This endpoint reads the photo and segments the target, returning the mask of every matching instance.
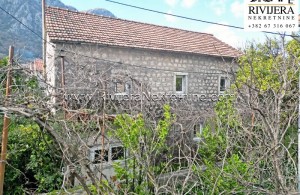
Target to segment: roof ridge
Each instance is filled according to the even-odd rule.
[[[108,16],[99,15],[91,13],[81,11],[75,10],[77,11],[62,8],[58,7],[48,6],[45,7],[50,8],[58,9],[70,12],[78,13],[79,14],[84,14],[99,17],[105,18],[113,20],[117,20],[129,22],[135,23],[148,25],[151,26],[156,26],[164,28],[172,29],[182,31],[193,33],[209,35],[209,36],[216,37],[213,34],[209,33],[207,33],[195,31],[183,29],[172,27],[165,26],[161,25],[148,23],[144,22],[135,21],[126,19],[118,18],[117,17],[115,18]]]

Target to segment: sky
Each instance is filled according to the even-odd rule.
[[[212,34],[223,41],[237,48],[244,48],[248,41],[262,42],[267,37],[273,37],[274,35],[267,34],[259,32],[247,32],[242,30],[210,24],[206,24],[201,22],[187,20],[167,15],[149,12],[116,4],[103,0],[60,0],[67,5],[71,5],[80,11],[97,8],[103,8],[108,10],[114,14],[118,18],[136,21],[153,24],[177,28],[200,32],[203,32]],[[244,14],[243,12],[244,8],[243,6],[244,0],[115,0],[122,3],[123,3],[159,11],[207,21],[243,27]]]

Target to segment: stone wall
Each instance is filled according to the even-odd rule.
[[[152,93],[160,93],[175,94],[175,76],[182,73],[186,75],[187,81],[187,94],[207,94],[215,95],[219,93],[219,80],[220,76],[226,74],[232,66],[232,59],[216,56],[160,51],[139,49],[103,46],[88,44],[75,44],[57,43],[53,57],[55,66],[57,70],[57,74],[54,82],[59,88],[61,75],[60,70],[61,59],[57,56],[63,55],[65,60],[65,73],[66,87],[71,91],[86,93],[93,88],[105,88],[110,91],[113,87],[111,83],[114,78],[119,78],[124,79],[128,78],[133,79],[148,86]],[[133,92],[138,89],[133,87]]]
[[[51,47],[48,48],[48,63],[50,84],[54,85],[56,92],[62,90],[61,78],[63,74],[65,81],[64,89],[66,94],[92,94],[93,97],[101,98],[104,92],[108,94],[114,93],[115,88],[114,83],[116,80],[132,82],[130,94],[140,94],[147,93],[163,95],[167,100],[171,101],[171,105],[180,123],[185,125],[181,129],[176,128],[172,137],[182,135],[182,131],[191,131],[185,136],[193,138],[194,125],[207,121],[207,119],[214,115],[213,106],[218,98],[220,81],[220,76],[228,76],[227,74],[234,65],[232,58],[225,58],[218,56],[212,56],[187,53],[160,51],[132,48],[105,46],[93,44],[56,43],[55,48]],[[157,117],[162,115],[161,107],[166,102],[162,102],[158,105],[148,104],[142,102],[143,108],[135,102],[126,105],[124,100],[125,104],[119,103],[112,105],[106,104],[106,108],[111,107],[110,111],[102,109],[103,104],[97,106],[99,113],[104,112],[107,114],[127,113],[135,115],[143,110],[150,109]],[[191,101],[172,101],[169,95],[174,94],[184,98],[184,94],[176,94],[175,83],[176,74],[186,75],[187,81],[187,92]],[[61,56],[63,56],[65,65],[64,75],[61,71]],[[150,100],[160,99],[161,96],[155,97],[150,95]],[[197,95],[195,99],[193,93]],[[83,105],[83,102],[77,103]]]

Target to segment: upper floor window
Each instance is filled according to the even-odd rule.
[[[224,93],[229,86],[230,86],[230,82],[228,78],[229,77],[221,76],[219,80],[219,93]]]
[[[130,81],[123,82],[121,81],[114,81],[114,93],[119,94],[130,94],[131,92],[132,86],[132,82]]]
[[[126,94],[130,94],[131,90],[131,82],[126,82],[124,87],[124,91]]]
[[[115,93],[119,93],[124,91],[124,88],[121,82],[117,81],[115,81],[114,84],[114,91]]]
[[[180,93],[185,94],[187,93],[187,73],[175,73],[175,89],[176,93]]]

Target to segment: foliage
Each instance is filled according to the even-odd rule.
[[[290,41],[287,43],[282,43],[278,40],[274,39],[269,39],[266,43],[262,44],[258,44],[256,47],[252,45],[245,50],[245,54],[238,59],[239,67],[236,77],[236,85],[238,89],[245,85],[252,85],[257,90],[261,93],[265,92],[271,89],[276,93],[280,93],[282,89],[283,78],[282,72],[282,68],[285,66],[287,69],[287,75],[289,80],[297,80],[298,78],[293,69],[294,64],[299,64],[300,57],[299,56],[300,51],[299,42],[295,40]]]
[[[142,115],[139,115],[135,118],[125,114],[123,115],[118,115],[114,123],[117,127],[113,134],[117,138],[121,141],[125,148],[129,151],[132,156],[130,159],[125,159],[125,165],[121,165],[121,163],[114,163],[114,168],[116,173],[116,177],[121,181],[121,187],[120,191],[127,192],[132,192],[142,194],[149,194],[151,191],[151,182],[155,174],[155,169],[162,164],[156,162],[157,154],[159,154],[166,149],[166,139],[172,123],[174,119],[170,111],[170,106],[166,105],[165,104],[163,118],[159,121],[157,126],[153,128],[145,124],[145,120]]]
[[[250,162],[244,162],[241,158],[239,154],[227,151],[225,151],[229,149],[225,147],[227,147],[228,141],[225,134],[222,130],[215,133],[205,130],[202,137],[206,140],[206,146],[200,149],[199,154],[203,156],[204,162],[206,169],[201,175],[201,179],[204,185],[204,191],[210,194],[212,193],[216,194],[225,193],[223,192],[229,193],[242,191],[246,189],[245,183],[251,182],[251,175],[249,169]]]
[[[178,108],[178,115],[181,119],[175,122],[180,128],[174,127],[174,134],[169,134],[175,118],[171,113],[169,106],[165,106],[163,116],[158,107],[142,103],[141,109],[143,113],[136,116],[118,115],[114,121],[114,128],[110,128],[110,120],[114,118],[105,114],[118,112],[136,113],[141,111],[138,103],[134,109],[129,105],[113,104],[93,105],[93,110],[82,110],[71,120],[65,118],[64,112],[69,109],[59,104],[60,99],[55,106],[57,115],[51,115],[48,99],[44,96],[39,96],[40,90],[32,90],[37,88],[37,80],[33,77],[27,78],[16,72],[13,82],[14,86],[13,91],[15,98],[11,98],[11,104],[19,109],[49,132],[59,146],[66,164],[71,168],[65,170],[65,187],[71,187],[74,176],[81,184],[83,189],[88,193],[103,193],[107,188],[116,189],[116,193],[123,194],[151,194],[160,192],[174,194],[286,194],[295,192],[296,186],[296,159],[297,149],[296,140],[297,104],[299,93],[297,86],[299,73],[299,43],[294,41],[287,42],[275,40],[268,40],[265,44],[251,45],[238,60],[239,69],[234,73],[235,80],[232,90],[234,96],[226,96],[219,101],[216,106],[216,118],[213,125],[205,125],[199,144],[188,142],[193,124],[187,125],[180,121],[195,119],[206,118],[206,115],[193,116],[196,111],[187,109],[194,105],[185,104],[183,109],[174,104],[174,110]],[[50,137],[41,133],[41,129],[34,124],[24,119],[19,120],[13,119],[12,132],[9,161],[12,166],[20,170],[11,169],[7,188],[14,188],[13,193],[20,193],[31,185],[38,185],[38,191],[42,191],[57,188],[60,183],[60,158],[55,157],[58,153],[48,149],[55,147]],[[129,155],[121,162],[113,164],[117,177],[106,178],[110,181],[99,181],[98,172],[94,173],[97,167],[102,172],[104,165],[93,165],[92,159],[87,157],[93,144],[98,144],[101,137],[107,137],[101,133],[109,128],[111,135],[108,141],[120,141],[127,150]],[[161,185],[158,180],[161,174],[175,170],[183,171],[188,171],[188,176],[182,180],[178,177],[174,182],[170,179],[166,185]],[[172,139],[172,153],[168,146],[168,135],[176,137]],[[179,173],[185,176],[186,172],[172,172],[173,176]],[[64,95],[57,90],[57,99]],[[21,113],[11,108],[11,112]],[[93,185],[86,185],[91,181]],[[45,123],[47,117],[51,118]],[[87,174],[90,180],[86,179]],[[111,163],[111,158],[107,163]]]
[[[36,190],[38,192],[44,192],[50,190],[57,189],[62,184],[61,165],[61,158],[58,156],[56,147],[52,139],[48,135],[47,133],[41,131],[40,127],[35,123],[28,119],[20,117],[16,115],[10,115],[11,120],[9,128],[8,145],[7,163],[5,175],[5,182],[4,189],[7,194],[22,194],[26,191]],[[23,104],[27,108],[34,109],[34,106],[30,103],[35,99],[36,102],[36,92],[41,93],[38,87],[38,80],[34,77],[29,77],[17,71],[12,71],[12,94],[16,96],[20,93],[26,93],[26,97],[21,100],[16,100],[18,104]],[[2,73],[1,80],[3,93],[6,82],[6,75]],[[0,60],[0,68],[5,68],[7,65],[7,58]],[[0,115],[0,127],[3,127],[3,115]]]
[[[4,92],[5,84],[6,83],[5,80],[6,76],[5,71],[1,71],[0,72],[0,91],[3,92]],[[6,67],[8,63],[8,58],[2,58],[4,59],[0,59],[0,70],[2,70],[1,69]]]
[[[297,89],[298,85],[298,72],[300,48],[300,43],[294,40],[287,42],[270,39],[265,43],[251,46],[245,50],[245,54],[238,59],[239,68],[235,77],[235,81],[231,91],[235,96],[225,96],[215,105],[217,117],[215,123],[217,127],[206,126],[203,131],[201,145],[198,152],[199,157],[203,164],[203,168],[193,164],[193,169],[199,178],[200,184],[193,187],[193,192],[199,194],[244,194],[247,192],[257,191],[256,192],[283,194],[292,192],[295,188],[296,180],[296,168],[295,164],[296,160],[297,148],[295,137],[297,130],[297,113],[295,109],[299,94]],[[272,149],[276,146],[275,150]]]
[[[235,192],[249,190],[253,187],[258,191],[279,194],[284,194],[292,192],[296,189],[296,156],[297,150],[295,136],[297,132],[297,103],[299,95],[298,87],[300,43],[294,40],[287,42],[283,40],[268,39],[266,43],[255,45],[253,44],[245,50],[245,54],[238,59],[239,67],[235,78],[235,82],[233,88],[234,98],[226,98],[216,104],[216,112],[220,121],[217,135],[224,130],[226,134],[220,134],[226,138],[226,148],[222,148],[224,139],[216,137],[213,140],[219,142],[218,146],[218,150],[222,151],[215,156],[225,161],[222,174],[219,174],[215,166],[207,177],[217,179],[214,186],[216,194],[226,190],[226,187],[234,187]],[[224,178],[223,173],[234,170],[225,168],[230,165],[230,157],[236,164],[236,174],[226,174],[229,175],[239,175],[242,186],[234,181],[230,181],[222,182]],[[205,141],[210,143],[212,140],[206,138]],[[210,163],[204,163],[209,165],[207,170],[210,170]],[[213,149],[214,144],[209,148]]]
[[[7,58],[0,59],[0,68],[1,68],[5,67],[8,63],[8,58],[6,57]]]
[[[199,179],[199,184],[193,187],[192,192],[199,194],[223,194],[221,193],[230,194],[243,194],[243,191],[248,189],[246,184],[253,181],[253,172],[251,169],[251,163],[244,160],[239,153],[231,144],[231,140],[229,130],[238,127],[238,121],[236,117],[234,108],[232,103],[233,97],[226,96],[217,103],[216,108],[217,117],[214,123],[219,125],[214,128],[210,125],[206,125],[202,133],[200,136],[203,141],[199,147],[198,154],[201,164],[196,163],[192,165],[194,172]]]
[[[49,136],[45,133],[42,133],[37,125],[24,118],[22,119],[13,119],[10,125],[9,131],[8,150],[7,160],[9,164],[6,166],[5,179],[5,183],[4,187],[6,194],[21,194],[21,192],[31,190],[37,190],[37,192],[45,192],[51,190],[58,189],[62,183],[61,166],[61,159],[57,155],[57,151],[53,142]]]

